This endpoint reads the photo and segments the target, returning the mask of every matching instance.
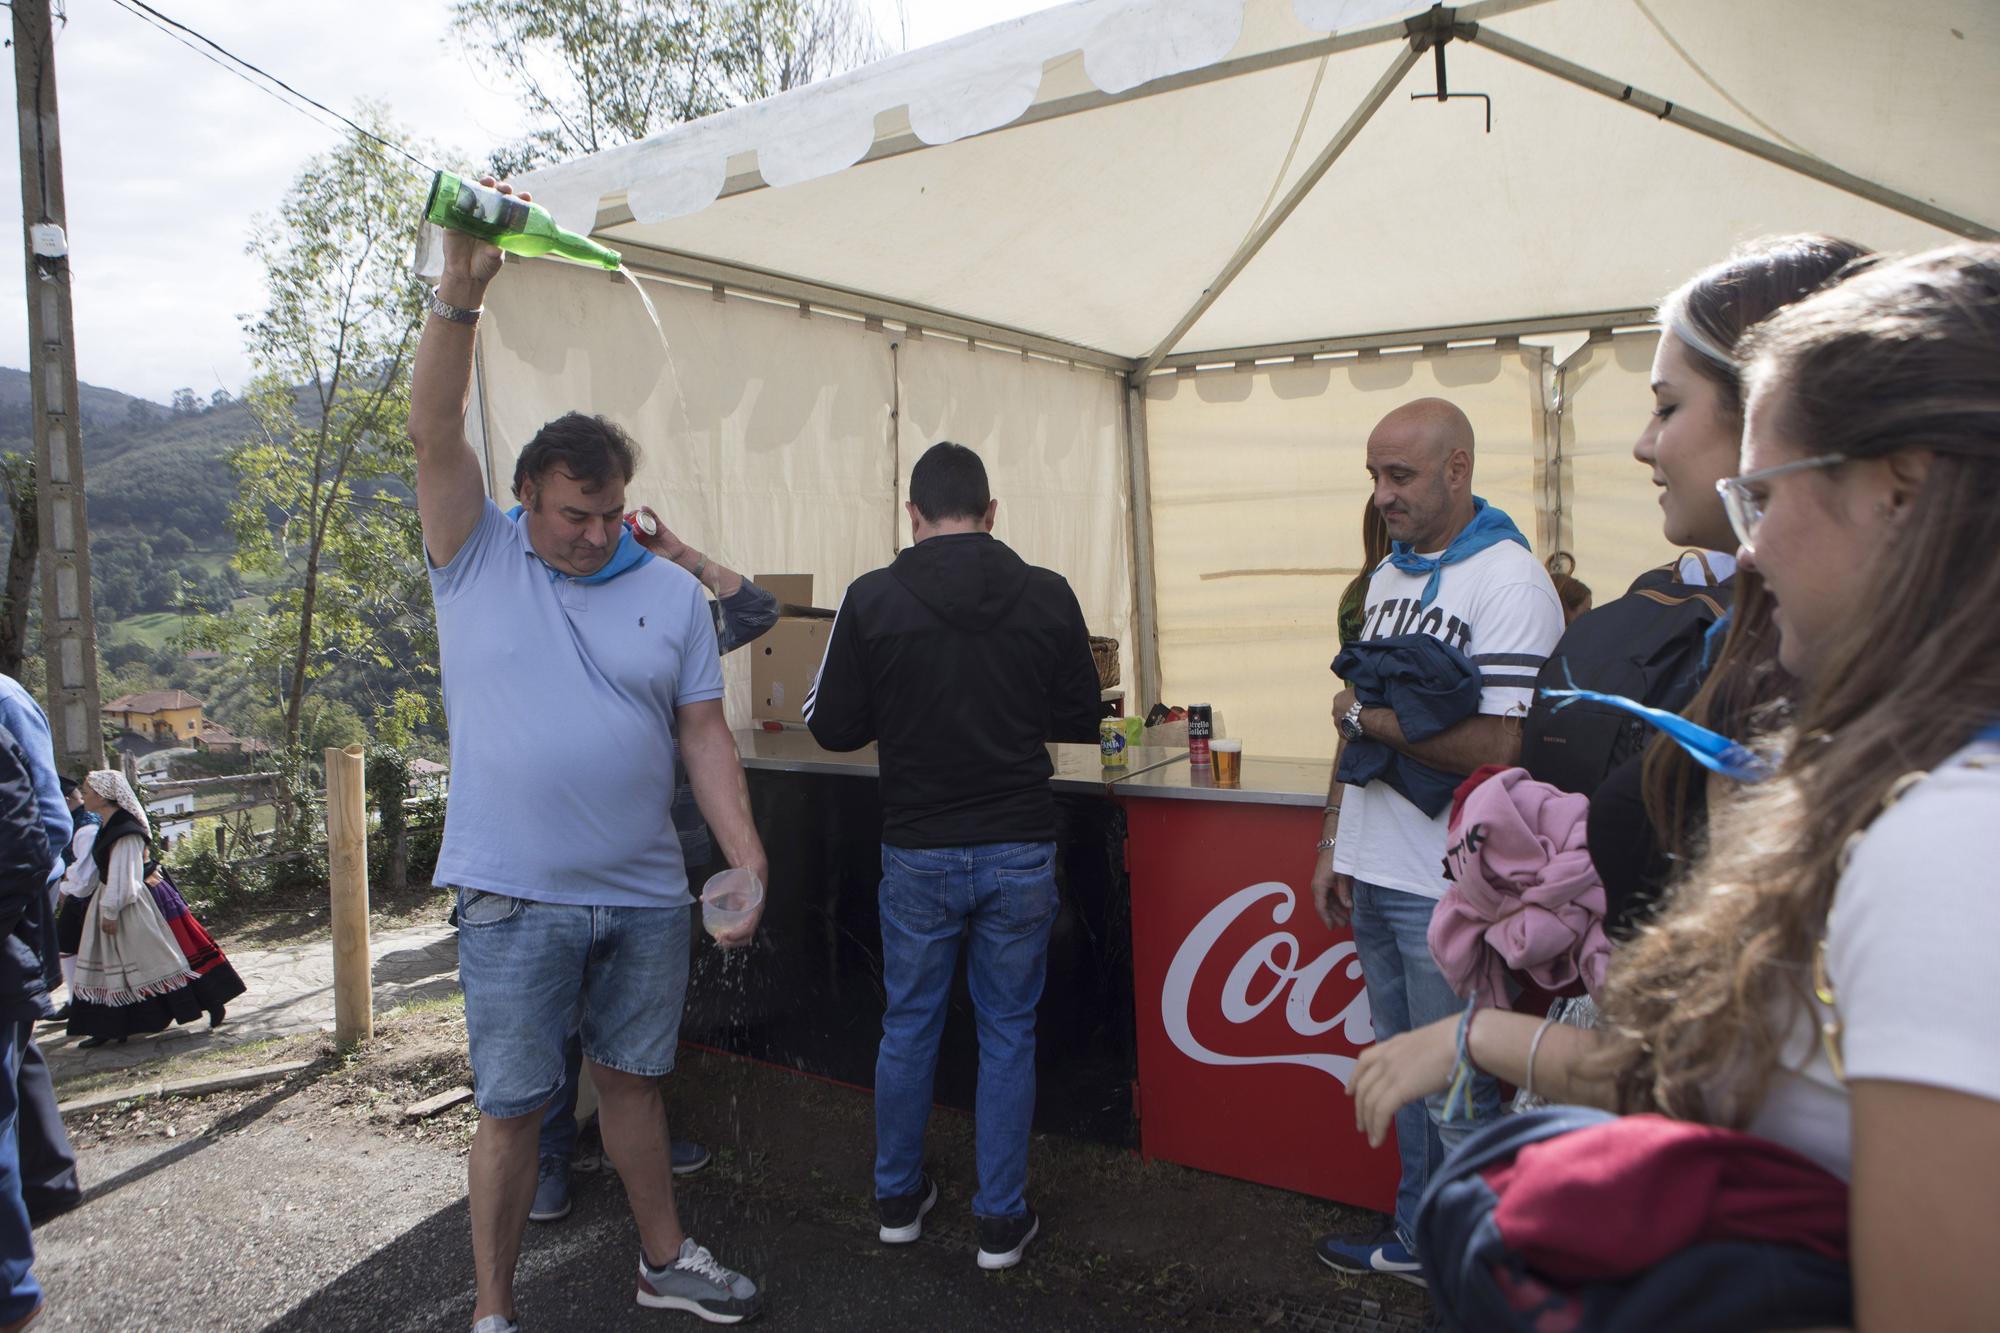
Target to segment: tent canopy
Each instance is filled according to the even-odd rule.
[[[531,176],[527,184],[564,219],[620,244],[739,266],[1138,360],[1156,348],[1384,75],[1406,66],[1352,145],[1172,351],[1211,354],[1377,334],[1638,310],[1744,238],[1814,225],[1889,249],[1924,248],[1953,234],[1495,52],[1496,38],[1548,53],[1613,81],[1986,229],[2000,223],[2000,9],[1985,0],[1927,0],[1890,6],[1866,0],[1499,0],[1453,10],[1455,39],[1442,44],[1450,102],[1411,99],[1436,90],[1435,58],[1411,53],[1407,25],[1433,19],[1404,0],[1085,0],[916,52]]]
[[[530,262],[488,296],[475,414],[495,487],[539,422],[578,405],[619,417],[647,451],[633,496],[745,571],[810,570],[823,603],[909,539],[901,511],[910,465],[929,442],[952,437],[981,451],[1002,502],[999,536],[1071,579],[1094,631],[1118,636],[1138,699],[1212,700],[1256,752],[1327,754],[1333,605],[1358,566],[1363,442],[1373,420],[1420,393],[1452,397],[1475,421],[1478,490],[1515,515],[1542,554],[1566,547],[1601,599],[1668,554],[1651,485],[1628,452],[1649,407],[1650,309],[1660,295],[1745,240],[1778,232],[1826,231],[1895,252],[2000,227],[2000,5],[1970,0],[1485,0],[1446,11],[1393,0],[1081,0],[538,173],[523,182],[566,223],[619,247],[661,307],[669,353],[621,284],[572,265]],[[747,702],[737,663],[731,708]]]

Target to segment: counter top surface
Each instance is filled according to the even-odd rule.
[[[1154,797],[1262,804],[1311,805],[1324,803],[1331,773],[1330,760],[1245,757],[1240,787],[1217,788],[1210,770],[1189,767],[1185,750],[1178,747],[1134,746],[1123,769],[1105,769],[1095,745],[1057,744],[1048,746],[1055,769],[1051,785],[1058,791],[1099,791],[1126,797]],[[807,731],[744,729],[734,733],[746,768],[867,777],[879,772],[879,757],[873,744],[856,751],[840,753],[823,750]]]
[[[1316,806],[1325,804],[1332,773],[1332,761],[1276,757],[1266,758],[1246,756],[1243,760],[1240,786],[1225,788],[1215,784],[1212,768],[1196,768],[1187,764],[1184,751],[1177,762],[1136,773],[1116,786],[1116,794],[1124,798],[1148,797],[1237,803]]]

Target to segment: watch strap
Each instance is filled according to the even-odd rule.
[[[468,326],[476,325],[483,311],[483,306],[470,309],[459,307],[447,302],[428,284],[418,283],[421,298],[427,310],[448,321]]]

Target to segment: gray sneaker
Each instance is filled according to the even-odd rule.
[[[482,1319],[474,1326],[472,1333],[520,1333],[519,1324],[501,1315],[489,1315]]]
[[[650,1268],[642,1249],[636,1295],[637,1303],[643,1307],[687,1311],[708,1322],[735,1323],[755,1316],[761,1309],[761,1295],[752,1280],[719,1264],[706,1248],[685,1237],[676,1262],[669,1267]]]

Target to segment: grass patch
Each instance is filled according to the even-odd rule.
[[[309,1033],[263,1039],[234,1045],[213,1046],[130,1067],[76,1073],[53,1081],[60,1100],[67,1101],[128,1087],[150,1086],[160,1082],[215,1076],[292,1060],[314,1058],[330,1047],[325,1033]]]
[[[115,643],[137,643],[154,652],[166,647],[170,639],[181,631],[185,618],[175,612],[154,612],[140,615],[109,623],[105,626],[106,638]]]
[[[443,1018],[455,1015],[462,1021],[464,1005],[463,991],[447,995],[416,1000],[386,1010],[378,1015],[378,1021],[386,1023],[428,1017]]]

